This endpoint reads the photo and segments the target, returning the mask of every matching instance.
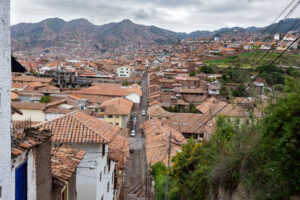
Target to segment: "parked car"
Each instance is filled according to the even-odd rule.
[[[136,125],[137,121],[137,115],[135,113],[133,120],[133,124]]]
[[[146,115],[146,111],[144,110],[143,109],[141,114],[144,116]]]
[[[133,126],[131,131],[130,136],[133,137],[135,136],[135,126]]]

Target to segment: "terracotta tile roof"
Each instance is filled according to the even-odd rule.
[[[128,129],[122,129],[122,131],[117,135],[113,138],[111,143],[109,143],[109,150],[108,155],[110,159],[116,162],[116,164],[115,168],[118,169],[124,169],[126,166],[129,156],[129,146]]]
[[[40,82],[31,82],[27,84],[30,86],[28,87],[36,88],[45,86],[46,85]]]
[[[233,117],[246,118],[250,116],[250,114],[247,109],[248,108],[243,108],[243,107],[237,104],[228,104],[216,115],[218,116]],[[254,116],[256,117],[260,117],[261,115],[261,114],[256,108],[254,111]]]
[[[25,89],[27,86],[27,84],[25,83],[12,83],[12,88],[14,88]]]
[[[233,103],[238,104],[254,104],[255,102],[254,98],[248,97],[236,97],[235,99],[234,97]]]
[[[210,113],[213,115],[214,115],[227,105],[227,103],[219,100],[213,97],[211,97],[201,104],[195,107],[198,109],[198,110],[204,114],[209,112]]]
[[[177,93],[188,93],[199,94],[203,94],[207,93],[207,91],[201,88],[189,89],[191,88],[179,88],[177,89],[178,88],[174,89],[174,92]]]
[[[92,87],[82,89],[73,93],[78,94],[94,95],[109,96],[120,96],[118,97],[126,96],[134,92],[140,95],[141,97],[142,93],[142,92],[140,88],[132,87],[133,88],[127,87],[122,87],[121,85],[117,84],[97,84],[99,85],[90,86]]]
[[[173,83],[176,81],[173,79],[159,79],[159,82],[162,83]]]
[[[14,137],[12,144],[12,157],[16,157],[20,155],[27,150],[34,147],[39,145],[45,142],[51,137],[51,133],[47,130],[40,131],[34,128],[25,128],[27,129],[22,128],[22,130],[14,131],[12,133],[13,139]]]
[[[172,157],[176,155],[180,150],[181,152],[181,144],[186,143],[186,139],[184,137],[181,133],[162,123],[161,121],[152,119],[154,120],[150,120],[146,121],[142,124],[142,128],[145,135],[145,141],[146,151],[147,163],[152,165],[160,161],[167,165],[168,160],[167,153],[168,155],[169,139],[170,132],[172,132],[171,143],[172,141],[172,146],[171,155]]]
[[[17,93],[13,92],[11,92],[11,99],[13,100],[18,99],[19,95]]]
[[[60,114],[66,114],[70,113],[74,111],[74,109],[68,109],[54,108],[46,108],[44,111],[44,113]]]
[[[156,104],[148,108],[147,113],[148,116],[153,117],[159,117],[166,118],[172,115],[172,113],[166,111],[162,108],[160,104]]]
[[[161,106],[164,105],[162,103],[156,100],[155,100],[151,102],[149,102],[148,106],[149,104],[149,107],[153,105],[157,104]]]
[[[40,103],[23,102],[12,102],[12,106],[18,109],[22,109],[35,110],[44,110],[46,108],[46,104]]]
[[[47,107],[50,107],[59,105],[67,102],[67,99],[65,98],[61,99],[60,99],[47,104]]]
[[[156,87],[156,88],[160,88],[160,86],[156,84],[153,84],[149,86],[149,88]]]
[[[52,86],[48,85],[50,86],[47,86],[39,87],[39,90],[43,90],[41,91],[46,90],[59,90],[59,88],[58,87]]]
[[[70,179],[74,173],[76,171],[77,167],[83,158],[85,154],[85,151],[84,151],[70,147],[72,146],[64,145],[60,146],[62,147],[55,147],[51,149],[51,169],[52,177],[63,183],[64,183]]]
[[[201,134],[203,133],[203,129],[202,125],[208,120],[210,116],[206,115],[189,113],[172,113],[172,117],[171,115],[165,122],[167,125],[176,130],[181,132],[182,133],[197,134]]]
[[[12,81],[16,81],[29,82],[35,82],[50,83],[52,80],[52,78],[46,78],[31,76],[26,75],[22,76],[14,76],[13,74],[12,79]]]
[[[102,108],[106,110],[104,112],[105,114],[120,115],[129,115],[131,111],[133,106],[133,102],[129,100],[122,98],[116,98],[114,99],[113,99],[106,101],[101,104],[99,108],[102,109]]]
[[[92,95],[86,95],[72,94],[74,95],[69,95],[68,98],[71,98],[79,101],[83,99],[87,99],[89,101],[87,102],[94,103],[100,103],[98,104],[104,103],[102,102],[115,98],[113,97],[106,96]]]
[[[53,142],[68,143],[109,143],[120,131],[120,127],[113,125],[109,123],[88,115],[80,111],[76,111],[71,113],[70,113],[61,117],[42,123],[36,126],[43,130],[47,129],[51,130],[53,135],[52,140]]]

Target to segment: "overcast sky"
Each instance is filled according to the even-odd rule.
[[[265,26],[271,23],[279,14],[292,0],[11,0],[11,24],[13,25],[22,22],[37,22],[47,18],[59,17],[67,21],[78,18],[85,18],[97,25],[113,22],[117,22],[125,19],[129,19],[138,24],[152,25],[180,32],[189,32],[197,30],[215,30],[224,27],[228,27],[239,26],[243,27],[256,26]],[[300,16],[300,6],[291,17],[295,18]]]

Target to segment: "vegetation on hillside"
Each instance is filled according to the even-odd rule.
[[[286,79],[285,95],[274,97],[265,111],[261,119],[254,119],[251,115],[248,121],[230,121],[224,118],[217,119],[217,127],[213,136],[206,142],[196,142],[190,139],[188,143],[182,146],[182,151],[172,158],[173,164],[171,171],[171,183],[169,195],[169,199],[187,199],[196,200],[205,199],[208,194],[216,194],[219,186],[231,191],[235,190],[239,186],[243,186],[255,199],[270,200],[289,199],[290,196],[299,194],[300,188],[300,133],[299,129],[300,125],[300,89],[299,80]],[[157,191],[160,191],[160,199],[164,198],[164,184],[156,185]],[[163,176],[159,182],[164,183]],[[159,177],[157,172],[154,177]]]
[[[209,60],[204,62],[207,64],[214,66],[223,68],[232,67],[236,66],[245,69],[249,69],[257,67],[258,62],[259,58],[262,58],[265,53],[266,52],[255,51],[257,52],[249,52],[243,53],[239,55],[229,56],[223,59]],[[288,66],[296,66],[300,67],[300,55],[292,54],[284,54],[284,55],[280,57],[276,63],[276,64],[280,64]],[[264,58],[260,64],[268,64],[276,58],[279,54],[280,53],[276,53],[270,52],[272,53],[268,53],[266,57]]]

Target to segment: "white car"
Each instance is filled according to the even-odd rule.
[[[132,129],[131,132],[130,136],[133,137],[135,136],[135,129]]]
[[[146,111],[144,109],[141,114],[144,116],[146,115]]]

